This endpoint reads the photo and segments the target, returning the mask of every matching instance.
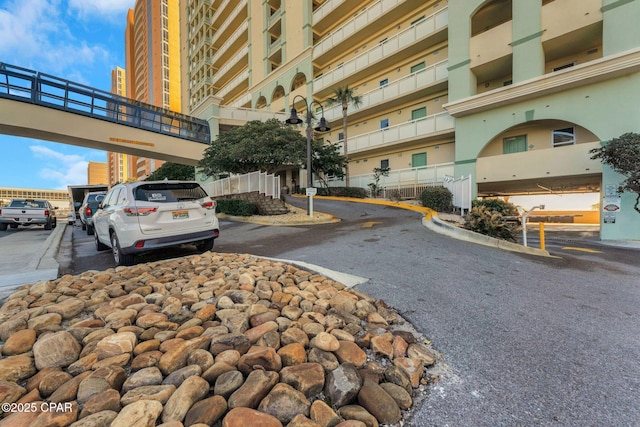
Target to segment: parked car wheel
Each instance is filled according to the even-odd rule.
[[[83,231],[87,229],[87,227],[85,223],[82,223],[82,229]]]
[[[50,221],[49,221],[44,225],[44,229],[47,230],[51,230],[53,227],[51,219]]]
[[[14,229],[17,228],[18,228],[18,224],[10,224],[10,228]]]
[[[57,218],[54,218],[52,227],[55,228],[57,227]]]
[[[1,223],[0,226],[0,230],[2,231],[6,231],[8,226],[9,225],[5,223]]]
[[[123,254],[121,250],[117,236],[116,232],[111,232],[111,247],[114,260],[117,266],[126,266],[134,264],[134,254]]]
[[[196,247],[198,251],[203,253],[212,250],[214,246],[214,239],[212,238],[197,244],[196,243]]]
[[[94,234],[94,230],[93,226],[89,225],[87,225],[86,228],[87,235],[92,235]]]
[[[99,241],[98,236],[97,234],[94,234],[94,238],[95,246],[97,251],[104,251],[108,249],[109,249],[109,247],[101,242]]]

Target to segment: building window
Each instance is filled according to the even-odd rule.
[[[575,62],[571,62],[573,63],[570,63],[555,67],[553,69],[554,72],[569,68],[573,67],[575,64]]]
[[[384,86],[388,85],[389,82],[388,79],[384,79],[380,81],[379,84],[380,87],[384,87]]]
[[[410,72],[413,73],[414,73],[421,70],[425,68],[425,63],[424,61],[411,67]]]
[[[390,168],[389,163],[389,159],[384,159],[380,161],[380,169],[388,169]]]
[[[557,147],[569,145],[573,145],[576,143],[575,136],[575,128],[569,127],[570,128],[557,129],[552,132],[552,146]]]
[[[424,153],[413,154],[412,157],[412,161],[411,166],[415,168],[422,167],[426,167],[427,165],[427,156],[426,152],[422,152]]]
[[[389,126],[389,119],[387,118],[380,121],[380,128],[383,129],[388,128]]]
[[[503,139],[503,154],[509,154],[521,152],[527,152],[527,135],[519,135],[517,136],[509,137]]]
[[[426,107],[422,107],[411,111],[411,120],[417,120],[426,117]]]
[[[344,134],[343,132],[339,132],[338,135],[338,140],[344,140]]]

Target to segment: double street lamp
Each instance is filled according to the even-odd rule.
[[[315,131],[322,132],[326,132],[330,130],[324,117],[323,106],[318,102],[313,100],[309,103],[306,98],[300,95],[296,95],[292,100],[291,116],[284,121],[288,124],[299,124],[303,123],[302,119],[298,117],[295,105],[296,98],[301,98],[305,104],[306,110],[306,118],[303,122],[306,122],[307,164],[306,168],[307,170],[307,212],[309,216],[313,216],[313,197],[315,190],[312,186],[312,158],[311,131],[312,133],[311,122],[312,118],[311,107],[314,103],[320,107],[321,111],[321,117],[318,126],[314,128]]]

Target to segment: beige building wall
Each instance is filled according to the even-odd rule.
[[[88,185],[106,184],[108,183],[107,162],[99,162],[89,161],[87,168],[87,181]]]

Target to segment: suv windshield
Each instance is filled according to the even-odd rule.
[[[168,203],[189,200],[195,200],[207,197],[206,193],[198,183],[156,183],[154,184],[145,184],[137,187],[134,191],[134,198],[138,201],[145,201],[163,203]]]

